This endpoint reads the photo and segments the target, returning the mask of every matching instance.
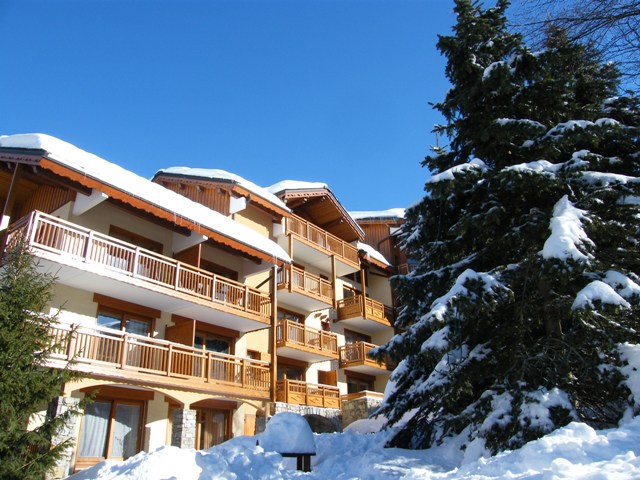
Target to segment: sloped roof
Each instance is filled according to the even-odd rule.
[[[175,223],[199,232],[234,248],[240,248],[250,255],[246,247],[261,253],[260,257],[264,260],[291,262],[289,255],[276,243],[249,228],[221,214],[119,166],[54,137],[43,134],[21,134],[8,136],[0,136],[0,148],[39,150],[43,155],[38,165],[68,178],[73,171],[73,178],[92,188],[100,190],[100,186],[107,186],[107,194],[111,196],[117,195],[119,200],[129,203],[134,199],[151,206],[154,213],[164,212],[164,216]]]
[[[405,212],[405,208],[392,208],[387,210],[377,211],[350,211],[349,214],[357,221],[390,221],[395,222],[404,220]]]
[[[198,179],[214,182],[227,183],[237,186],[258,197],[275,207],[277,211],[290,212],[290,210],[282,200],[268,190],[236,174],[220,169],[195,168],[182,166],[176,166],[158,170],[154,176],[154,180],[158,178],[167,177]]]
[[[284,180],[266,188],[267,190],[281,198],[294,213],[311,222],[321,228],[346,241],[351,242],[364,239],[365,233],[344,208],[332,192],[326,183],[318,182],[309,182],[293,180]]]

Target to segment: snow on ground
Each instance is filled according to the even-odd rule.
[[[509,479],[554,480],[628,480],[640,478],[640,417],[636,417],[619,428],[597,431],[582,423],[573,423],[525,446],[518,450],[505,452],[490,458],[481,458],[461,465],[463,454],[455,449],[455,441],[427,450],[416,451],[383,447],[388,434],[384,432],[374,433],[358,433],[369,430],[362,422],[353,430],[348,429],[343,433],[314,435],[317,453],[312,459],[312,473],[294,471],[295,459],[284,459],[276,452],[267,451],[255,443],[260,437],[239,437],[205,451],[183,450],[173,447],[163,447],[148,454],[141,453],[123,462],[103,462],[70,478],[74,480],[96,479],[100,480],[115,479],[135,480],[158,479],[186,480],[197,479],[294,479],[298,478],[342,480],[351,479],[374,480],[398,479],[477,480]],[[373,429],[380,424],[373,422]]]

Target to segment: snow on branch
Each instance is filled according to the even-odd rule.
[[[431,176],[426,182],[426,184],[433,184],[444,181],[449,181],[455,179],[456,175],[471,170],[477,169],[482,170],[486,170],[486,164],[480,159],[475,158],[469,162],[454,166],[438,174]]]
[[[554,164],[546,160],[537,160],[537,161],[526,163],[514,165],[505,168],[504,171],[532,172],[545,174],[550,175],[554,175],[561,169],[564,164],[562,163],[558,164]]]
[[[608,284],[599,280],[595,280],[579,291],[572,305],[572,310],[587,308],[595,308],[594,302],[599,301],[604,304],[616,305],[625,308],[629,308],[632,306]]]
[[[640,286],[627,276],[615,270],[608,270],[603,281],[616,290],[618,294],[627,299],[640,296]]]
[[[588,237],[582,226],[582,220],[585,219],[586,212],[575,207],[569,200],[566,194],[555,204],[550,224],[551,234],[545,243],[543,249],[540,253],[546,259],[550,259],[555,258],[563,260],[571,259],[581,262],[587,262],[591,256],[580,251],[579,246],[586,244],[594,245]]]

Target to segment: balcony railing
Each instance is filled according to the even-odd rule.
[[[97,326],[73,326],[60,323],[52,326],[51,332],[52,359],[67,361],[73,360],[72,368],[77,368],[90,372],[107,372],[111,370],[120,377],[139,379],[147,379],[170,386],[175,386],[174,379],[188,380],[190,384],[201,389],[224,392],[234,388],[239,388],[248,392],[268,397],[270,387],[270,363],[197,349],[189,346]]]
[[[338,319],[343,320],[355,317],[361,317],[391,326],[393,322],[393,311],[392,309],[377,301],[359,294],[348,297],[338,301]]]
[[[302,381],[292,380],[279,380],[276,385],[276,401],[286,403],[339,409],[341,404],[340,401],[340,392],[337,387],[325,385],[310,384]]]
[[[331,357],[337,358],[338,354],[337,337],[336,333],[327,332],[311,328],[299,323],[287,320],[278,323],[276,330],[277,347],[283,347],[287,346],[321,354]]]
[[[352,264],[359,265],[358,249],[354,246],[346,242],[324,230],[301,218],[294,215],[287,220],[287,234],[292,234],[307,241],[309,243],[331,254],[336,254]]]
[[[286,265],[278,272],[278,288],[286,288],[293,292],[297,292],[305,294],[318,299],[328,304],[332,304],[334,296],[333,287],[332,283],[318,276],[312,274],[292,265]]]
[[[271,300],[268,294],[234,281],[208,272],[193,266],[119,240],[61,219],[36,211],[12,225],[9,234],[9,245],[20,237],[25,238],[29,246],[86,263],[100,266],[104,268],[160,287],[169,289],[241,312],[254,319],[264,322],[269,322],[271,313]]]
[[[341,346],[339,350],[340,366],[342,368],[347,368],[351,366],[359,366],[364,365],[387,370],[391,368],[386,361],[380,362],[367,356],[368,352],[379,346],[365,342],[356,342]]]

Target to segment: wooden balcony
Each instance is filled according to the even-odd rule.
[[[293,215],[287,219],[286,236],[280,237],[279,242],[284,249],[292,248],[292,259],[313,265],[322,270],[328,272],[332,272],[332,264],[331,257],[335,257],[335,267],[337,277],[358,271],[360,267],[358,251],[357,247],[335,236],[298,216]],[[286,245],[288,237],[291,237],[291,245]]]
[[[296,307],[303,310],[310,311],[326,308],[333,305],[334,293],[333,284],[329,281],[292,265],[284,265],[282,269],[278,272],[278,281],[279,299],[282,303]]]
[[[341,407],[340,394],[338,387],[324,385],[310,384],[302,381],[292,380],[279,380],[276,385],[276,401],[285,403],[338,409]]]
[[[379,302],[368,297],[364,297],[360,294],[345,298],[337,302],[338,314],[338,321],[342,322],[346,325],[350,325],[364,332],[374,332],[386,329],[392,327],[393,323],[393,310]]]
[[[217,394],[230,394],[250,398],[267,399],[270,395],[270,363],[213,352],[205,351],[180,344],[96,326],[76,326],[60,323],[51,327],[51,344],[54,348],[48,366],[56,368],[66,367],[68,361],[73,360],[71,368],[85,372],[91,377],[121,380],[147,385],[152,385]]]
[[[218,310],[216,323],[242,332],[262,328],[270,323],[272,303],[269,294],[187,264],[55,217],[35,211],[12,226],[9,232],[9,245],[21,237],[25,239],[32,253],[44,260],[53,262],[56,275],[61,283],[85,289],[90,285],[93,291],[138,303],[146,303],[155,308],[193,318],[204,317],[211,318],[211,308]],[[125,288],[125,283],[138,288]]]
[[[277,353],[286,357],[308,362],[315,362],[338,358],[337,336],[335,333],[327,332],[311,328],[299,323],[287,320],[278,323],[276,330]]]
[[[340,368],[358,372],[370,375],[390,374],[391,367],[389,363],[385,361],[380,362],[368,356],[369,351],[378,347],[376,345],[365,342],[357,342],[341,346],[339,350]]]
[[[384,394],[379,392],[364,390],[359,392],[343,395],[341,396],[341,400],[343,403],[346,402],[360,399],[365,398],[371,398],[380,400],[384,400]]]

